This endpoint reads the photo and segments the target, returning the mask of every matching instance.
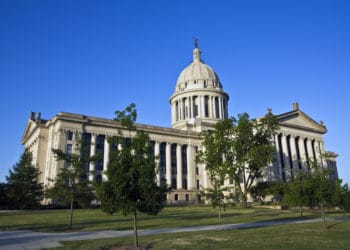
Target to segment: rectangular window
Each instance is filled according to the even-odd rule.
[[[198,191],[200,188],[200,183],[198,179],[196,181],[196,187]]]
[[[67,134],[67,140],[70,140],[68,141],[73,140],[73,132],[72,131],[68,131]]]
[[[66,147],[66,154],[71,155],[72,153],[72,144],[67,144]],[[65,167],[70,167],[71,165],[71,163],[66,161],[65,162]]]
[[[178,201],[178,194],[175,194],[174,196],[174,200],[177,201]]]
[[[69,154],[69,156],[72,152],[72,144],[67,144],[66,147],[66,154]]]

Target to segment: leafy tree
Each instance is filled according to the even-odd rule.
[[[348,184],[344,184],[340,189],[340,207],[342,208],[344,215],[345,213],[345,211],[350,211],[350,190]]]
[[[219,223],[221,223],[221,212],[225,205],[225,201],[228,197],[224,194],[225,191],[229,191],[227,187],[222,187],[219,179],[214,177],[213,177],[212,181],[213,187],[204,189],[201,193],[202,196],[210,201],[213,207],[214,208],[218,207],[218,211]]]
[[[300,216],[303,216],[302,209],[305,206],[311,206],[312,197],[312,190],[310,190],[310,185],[308,181],[309,177],[308,175],[304,174],[300,174],[294,178],[294,181],[292,182],[285,183],[285,191],[284,202],[289,206],[294,206],[299,207],[300,212]]]
[[[331,207],[335,205],[339,205],[339,200],[338,198],[337,185],[339,185],[339,181],[330,179],[328,170],[324,169],[321,169],[309,174],[309,178],[308,180],[310,187],[309,187],[311,191],[310,194],[312,204],[317,205],[321,209],[321,213],[324,229],[327,229],[325,214],[325,207]]]
[[[261,177],[269,162],[271,162],[275,152],[275,148],[272,139],[278,127],[276,118],[270,112],[262,118],[258,120],[254,119],[252,121],[247,113],[239,114],[237,119],[233,117],[229,119],[217,122],[213,131],[206,131],[202,133],[202,144],[204,149],[200,151],[197,156],[197,161],[205,164],[210,175],[215,176],[228,176],[233,179],[237,185],[240,194],[243,207],[247,208],[247,197],[255,181]]]
[[[275,196],[276,191],[274,190],[277,188],[276,186],[278,182],[262,181],[263,182],[259,182],[255,185],[250,188],[250,193],[256,200],[260,200],[262,203],[266,196],[271,195],[271,196]],[[276,194],[277,197],[280,194]]]
[[[63,203],[69,204],[70,208],[69,230],[72,230],[74,204],[77,203],[83,207],[88,206],[95,197],[91,183],[87,180],[86,173],[85,163],[94,160],[94,158],[91,158],[85,154],[83,154],[83,147],[87,145],[85,141],[79,138],[77,134],[75,135],[76,147],[77,153],[66,153],[61,150],[57,149],[52,149],[57,161],[64,161],[65,165],[60,171],[55,180],[50,180],[53,182],[53,186],[48,188],[46,193],[47,197],[51,198],[58,202]]]
[[[43,197],[43,185],[39,181],[39,176],[40,174],[39,169],[32,165],[32,156],[31,152],[26,148],[20,158],[19,162],[13,166],[13,170],[9,170],[9,176],[6,177],[8,184],[8,193],[7,195],[9,203],[9,207],[14,208],[25,209],[38,207]]]
[[[106,173],[109,180],[101,183],[98,189],[98,194],[103,211],[112,214],[120,211],[125,215],[132,214],[134,223],[133,227],[134,231],[134,245],[138,248],[137,221],[137,212],[155,215],[163,208],[166,198],[166,194],[169,190],[165,183],[158,186],[156,182],[155,159],[151,142],[149,136],[145,132],[137,130],[134,124],[137,116],[135,104],[131,104],[123,111],[115,111],[116,116],[115,121],[119,122],[126,130],[129,133],[125,135],[122,130],[119,130],[118,135],[109,138],[109,143],[112,145],[110,162]]]

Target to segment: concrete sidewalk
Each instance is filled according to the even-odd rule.
[[[88,240],[119,237],[129,237],[133,236],[133,230],[123,231],[106,230],[100,231],[77,232],[65,233],[49,233],[37,232],[26,230],[19,230],[17,231],[0,231],[0,249],[7,250],[11,250],[26,249],[30,250],[35,249],[49,248],[61,246],[60,241]],[[318,217],[317,219],[299,220],[272,221],[234,224],[210,225],[204,226],[182,227],[174,228],[138,230],[139,236],[146,235],[151,235],[173,233],[217,230],[234,229],[260,227],[291,224],[317,222],[322,220]],[[346,217],[337,220],[349,220],[350,217]]]

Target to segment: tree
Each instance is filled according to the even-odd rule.
[[[250,121],[248,113],[239,114],[237,119],[233,117],[229,119],[217,122],[213,131],[206,131],[202,133],[202,142],[203,150],[200,150],[197,156],[197,161],[206,164],[206,168],[211,176],[227,176],[235,181],[240,194],[243,207],[248,207],[247,198],[251,188],[256,180],[261,177],[269,162],[273,160],[275,149],[272,139],[278,127],[276,118],[270,112],[262,118],[258,120],[254,119]]]
[[[0,209],[8,209],[10,204],[8,196],[9,185],[6,183],[0,183]]]
[[[350,211],[350,190],[348,185],[347,183],[342,186],[341,185],[340,192],[340,206],[342,209],[344,215],[346,211]]]
[[[65,161],[65,166],[60,171],[60,172],[53,181],[53,186],[48,188],[46,193],[47,197],[51,198],[61,203],[69,204],[70,208],[69,230],[72,230],[74,202],[84,207],[88,206],[95,197],[91,183],[87,180],[86,173],[85,163],[95,160],[95,159],[83,153],[84,152],[83,148],[88,144],[76,134],[75,137],[76,144],[75,144],[77,153],[66,153],[58,149],[52,149],[57,161]]]
[[[339,199],[339,195],[337,187],[340,183],[339,180],[333,180],[329,178],[329,171],[326,169],[319,169],[310,174],[309,183],[311,191],[312,204],[316,205],[321,209],[321,213],[324,229],[327,229],[325,214],[325,207],[333,207],[339,205],[340,201]]]
[[[300,174],[295,177],[293,182],[291,182],[285,183],[285,189],[284,202],[289,206],[294,206],[299,207],[300,212],[300,216],[303,216],[302,209],[305,206],[311,206],[312,194],[312,190],[310,190],[310,186],[308,181],[309,177],[308,175],[304,174]]]
[[[117,136],[113,136],[108,139],[111,146],[111,155],[110,160],[106,174],[107,174],[108,180],[100,184],[98,190],[98,196],[101,202],[102,211],[112,214],[120,211],[125,215],[132,214],[134,223],[134,245],[138,248],[137,221],[137,212],[155,215],[163,208],[166,198],[166,194],[169,190],[165,183],[158,186],[156,182],[155,159],[151,142],[147,133],[137,130],[134,124],[137,116],[135,104],[131,104],[123,111],[115,111],[116,116],[115,121],[119,123],[128,133],[125,135],[120,129]]]
[[[39,181],[39,177],[40,173],[37,167],[33,166],[32,161],[32,156],[31,152],[26,148],[20,158],[19,162],[13,166],[13,170],[9,170],[9,176],[6,177],[8,184],[8,195],[7,193],[10,208],[14,208],[25,209],[38,207],[43,197],[43,185]]]
[[[213,178],[212,182],[213,186],[212,188],[207,188],[202,191],[201,190],[201,195],[207,199],[210,200],[213,207],[214,208],[218,207],[218,211],[219,223],[221,223],[221,211],[223,207],[224,209],[225,203],[225,199],[229,198],[223,193],[226,191],[228,191],[228,187],[224,188],[222,187],[219,179],[214,177]]]

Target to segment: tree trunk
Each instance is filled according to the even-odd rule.
[[[69,230],[73,229],[72,228],[73,214],[73,200],[70,204],[70,215]]]
[[[243,208],[247,208],[248,207],[247,198],[247,194],[245,190],[242,197],[242,204]]]
[[[319,205],[321,206],[322,222],[323,221],[324,230],[328,229],[327,228],[325,217],[325,213],[323,204]]]
[[[133,227],[134,231],[134,246],[137,247],[138,247],[138,242],[137,227],[137,211],[134,211],[134,229]]]
[[[303,213],[302,206],[299,207],[300,211],[300,217],[303,217]]]
[[[219,205],[219,224],[221,224],[221,205]]]

